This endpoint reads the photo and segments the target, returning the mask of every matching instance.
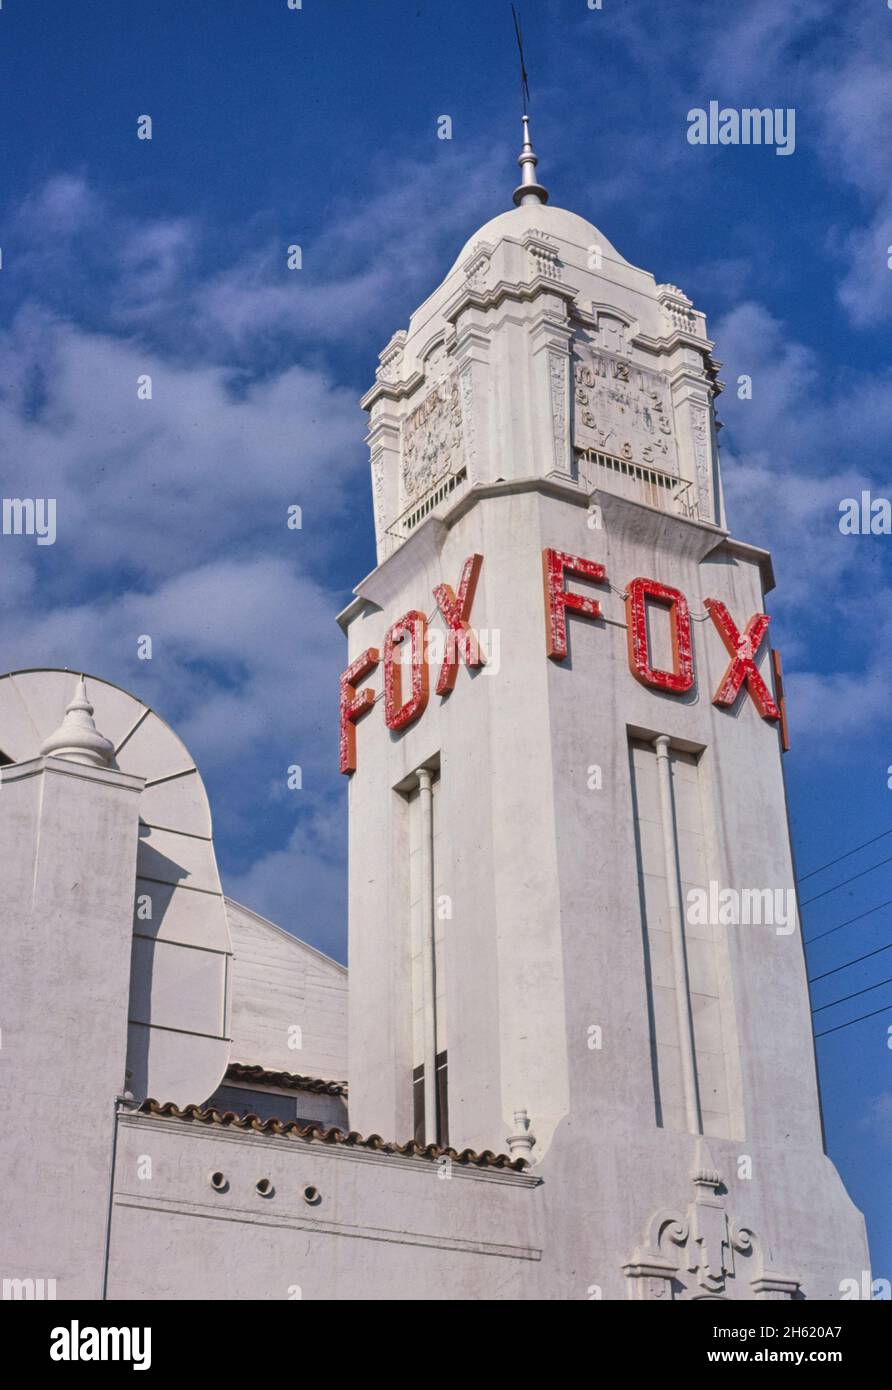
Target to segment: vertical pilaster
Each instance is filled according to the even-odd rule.
[[[701,1134],[702,1128],[696,1062],[696,1056],[691,1007],[678,867],[678,851],[673,800],[668,736],[660,735],[654,740],[660,796],[667,901],[672,945],[673,976],[687,1124],[691,1134]]]
[[[379,562],[388,556],[394,545],[386,530],[389,521],[399,514],[400,423],[394,403],[386,397],[381,397],[372,406],[371,425],[366,441],[369,447],[371,460],[373,504],[376,543]]]
[[[531,399],[534,403],[533,418],[533,436],[538,446],[538,471],[547,476],[572,482],[570,344],[572,335],[566,305],[557,295],[544,294],[538,311],[530,326],[530,361]]]
[[[419,789],[420,830],[421,927],[424,1036],[424,1112],[425,1142],[432,1145],[438,1143],[437,1102],[437,1066],[436,1062],[437,1040],[436,1016],[435,940],[433,865],[433,797],[432,774],[428,768],[419,768],[417,774]]]

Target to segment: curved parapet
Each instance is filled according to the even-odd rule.
[[[111,746],[110,766],[146,779],[140,798],[139,841],[135,885],[128,1030],[127,1087],[139,1100],[151,1095],[182,1104],[202,1102],[217,1089],[230,1059],[230,1013],[229,988],[232,947],[214,849],[210,810],[202,779],[185,745],[161,718],[133,695],[98,677],[85,676],[84,687],[96,729]],[[0,762],[18,764],[53,750],[78,690],[78,677],[69,670],[31,669],[0,676]],[[67,756],[63,745],[56,756]]]

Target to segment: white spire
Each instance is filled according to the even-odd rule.
[[[522,149],[517,161],[521,168],[521,182],[514,192],[513,197],[514,203],[519,206],[537,203],[541,205],[547,203],[549,194],[546,189],[537,182],[536,173],[538,158],[533,150],[530,138],[529,121],[528,115],[524,114],[522,118],[523,124],[523,140]]]
[[[83,675],[77,681],[73,699],[67,706],[62,724],[41,745],[41,755],[52,755],[82,764],[103,767],[110,766],[114,753],[114,745],[97,731],[93,718],[94,708],[88,701]]]

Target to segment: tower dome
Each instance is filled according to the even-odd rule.
[[[579,488],[586,496],[601,488],[721,528],[723,515],[712,404],[720,386],[704,317],[677,286],[657,282],[653,274],[630,263],[588,218],[545,202],[547,192],[536,180],[534,155],[525,123],[516,206],[493,217],[466,241],[443,280],[381,352],[375,382],[362,401],[370,416],[369,436],[378,560],[385,560],[432,517],[445,518],[477,487],[515,487],[524,480],[550,478]]]

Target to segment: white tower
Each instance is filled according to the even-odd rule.
[[[531,1154],[543,1182],[544,1242],[540,1297],[580,1298],[594,1285],[607,1297],[839,1297],[839,1283],[868,1267],[863,1225],[825,1154],[781,768],[784,735],[779,670],[768,649],[763,600],[773,581],[768,553],[730,537],[723,509],[713,407],[720,385],[703,315],[680,290],[629,264],[589,221],[546,203],[526,127],[516,208],[489,221],[464,247],[444,280],[384,349],[367,407],[378,562],[341,618],[350,646],[341,692],[341,767],[350,777],[350,1121],[359,1131]]]

